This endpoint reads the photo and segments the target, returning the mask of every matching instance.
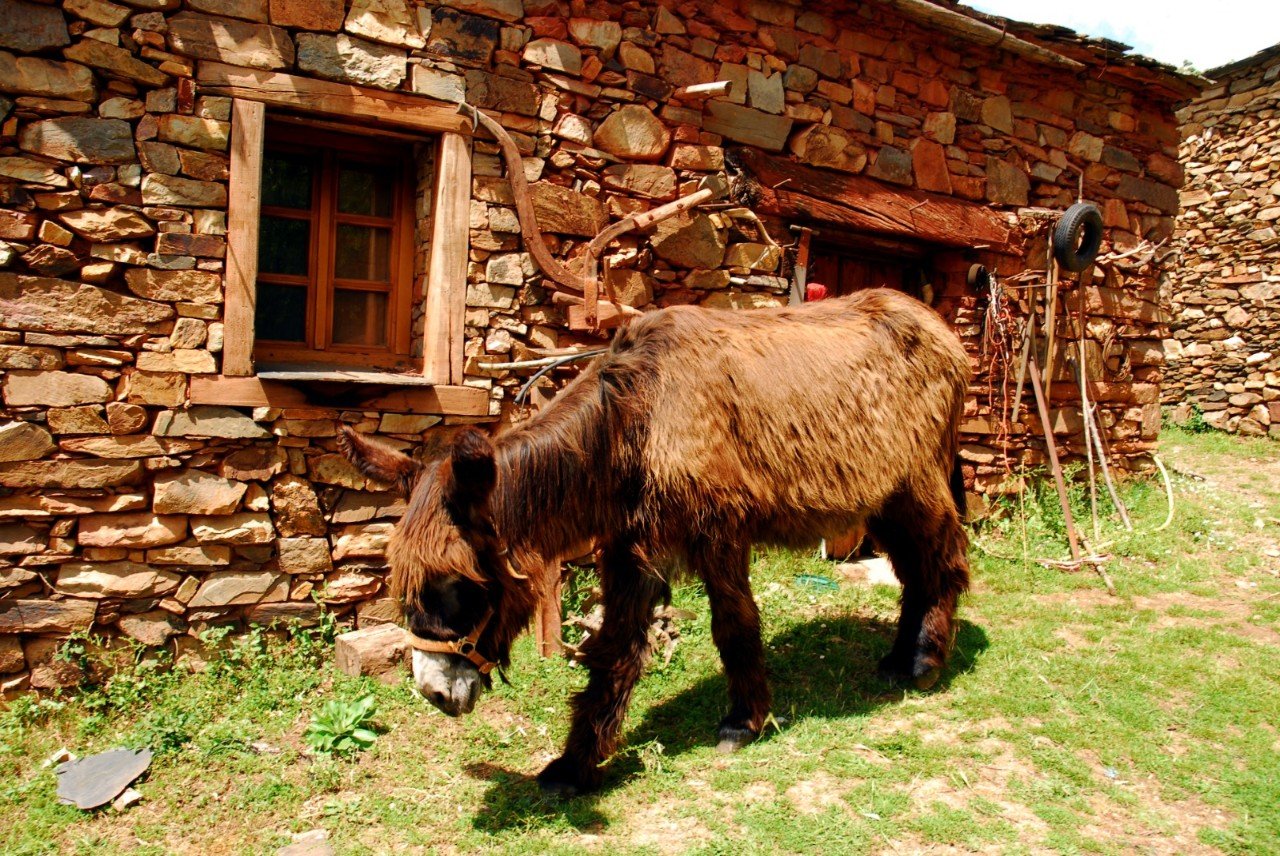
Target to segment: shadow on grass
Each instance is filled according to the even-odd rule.
[[[878,659],[887,652],[896,632],[896,623],[858,616],[815,619],[786,628],[766,640],[767,664],[774,693],[774,710],[784,729],[803,719],[852,719],[862,717],[902,699],[907,692],[876,677]],[[472,765],[467,773],[492,783],[484,796],[485,808],[472,821],[476,830],[495,832],[566,825],[579,830],[600,831],[608,821],[596,808],[597,799],[644,771],[638,753],[624,750],[610,763],[601,792],[567,800],[544,796],[531,776],[486,764]],[[648,709],[642,720],[627,732],[624,745],[633,747],[660,742],[665,758],[716,744],[718,723],[728,709],[727,686],[722,673],[702,680],[671,698]],[[970,671],[990,642],[983,628],[962,619],[958,621],[956,645],[947,669],[931,692],[944,692],[957,675]],[[766,742],[778,731],[768,727],[758,742]]]

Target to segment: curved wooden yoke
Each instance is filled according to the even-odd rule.
[[[630,231],[645,228],[726,194],[727,185],[719,175],[704,178],[699,189],[692,194],[642,213],[629,216],[605,228],[589,242],[583,260],[583,273],[575,273],[554,257],[547,246],[538,227],[521,156],[514,140],[497,121],[471,105],[461,104],[458,110],[470,116],[476,126],[486,129],[499,144],[513,193],[525,245],[539,267],[560,289],[561,302],[584,305],[586,324],[593,329],[601,329],[598,307],[600,278],[599,273],[600,257],[611,242]],[[606,278],[605,287],[608,299],[615,309],[618,324],[628,316],[641,314],[635,308],[620,304]]]

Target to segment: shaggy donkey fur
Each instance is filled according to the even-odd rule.
[[[425,466],[345,430],[340,439],[351,459],[369,476],[400,484],[412,497],[389,551],[393,590],[403,599],[410,628],[419,636],[447,640],[471,633],[489,607],[494,613],[477,646],[486,657],[506,665],[513,639],[526,627],[556,563],[594,541],[600,549],[605,608],[603,630],[584,647],[590,682],[576,698],[567,749],[538,778],[545,788],[569,794],[598,787],[647,653],[646,632],[652,609],[669,592],[664,570],[680,559],[703,581],[710,600],[713,637],[727,674],[731,708],[720,729],[721,744],[733,749],[759,734],[770,708],[758,614],[748,578],[750,545],[760,542],[805,544],[863,522],[888,554],[904,586],[897,639],[881,663],[882,673],[927,687],[936,679],[952,644],[956,601],[969,583],[956,436],[969,376],[969,361],[955,334],[926,306],[895,291],[874,290],[790,309],[731,312],[680,306],[645,315],[617,334],[611,348],[534,418],[492,440],[472,428],[458,434],[449,457]]]

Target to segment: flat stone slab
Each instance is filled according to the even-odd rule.
[[[58,779],[57,795],[63,804],[71,804],[83,810],[90,810],[109,803],[118,796],[149,767],[152,757],[151,750],[116,749],[77,760],[62,763],[54,769]]]

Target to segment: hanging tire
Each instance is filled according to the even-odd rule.
[[[1103,222],[1101,212],[1093,204],[1082,203],[1071,206],[1060,219],[1054,231],[1052,243],[1055,257],[1061,266],[1070,272],[1080,272],[1093,263],[1101,246],[1103,234]]]

